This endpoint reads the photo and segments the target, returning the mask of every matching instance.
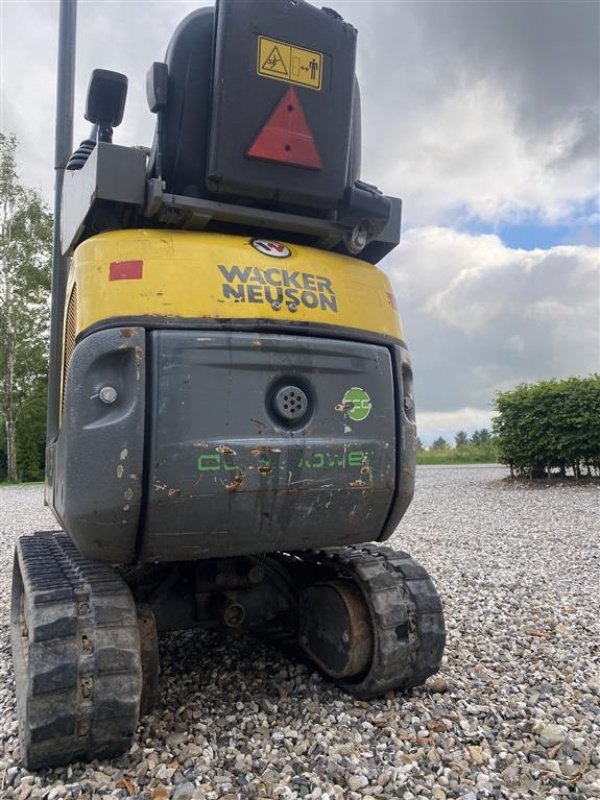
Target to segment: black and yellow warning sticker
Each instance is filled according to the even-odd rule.
[[[257,73],[264,77],[283,81],[307,87],[320,91],[322,87],[323,54],[287,43],[265,37],[259,35],[258,42]]]

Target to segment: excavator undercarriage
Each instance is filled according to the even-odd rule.
[[[309,660],[350,695],[366,699],[419,685],[438,668],[446,641],[441,603],[426,570],[405,553],[374,545],[202,561],[121,572],[81,557],[66,533],[45,532],[20,539],[15,558],[11,631],[17,681],[19,721],[27,732],[22,744],[29,769],[115,755],[128,747],[141,714],[150,712],[158,700],[158,632],[193,627],[254,635],[283,649],[286,654]]]

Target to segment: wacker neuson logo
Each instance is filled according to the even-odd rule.
[[[337,299],[329,278],[312,273],[288,270],[277,267],[267,268],[216,265],[225,281],[222,285],[222,294],[225,299],[246,303],[268,304],[277,310],[285,304],[290,311],[295,311],[300,307],[337,313]]]

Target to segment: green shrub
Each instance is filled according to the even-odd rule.
[[[570,468],[577,478],[585,471],[588,475],[600,473],[600,375],[596,374],[586,378],[573,378],[545,381],[532,385],[522,384],[510,391],[497,394],[495,403],[498,414],[493,421],[493,429],[497,439],[499,461],[510,466],[511,473],[531,477],[545,477],[555,472],[564,476]]]

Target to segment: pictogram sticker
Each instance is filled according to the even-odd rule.
[[[258,36],[257,73],[264,77],[285,81],[317,90],[322,89],[323,54],[287,43],[265,37]]]
[[[271,75],[288,78],[289,74],[282,57],[278,46],[274,45],[261,67],[262,72]]]

